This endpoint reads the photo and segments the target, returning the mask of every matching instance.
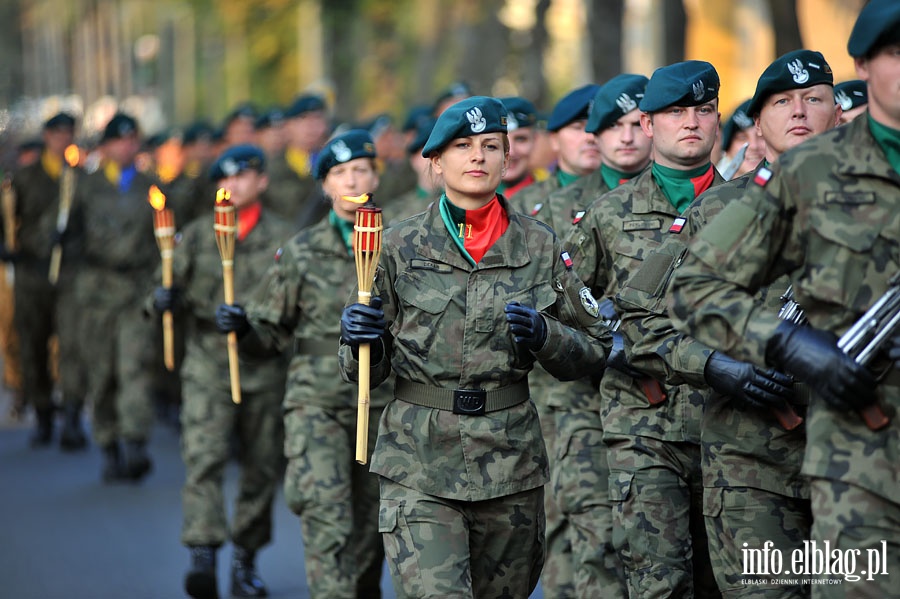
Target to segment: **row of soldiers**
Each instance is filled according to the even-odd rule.
[[[879,400],[892,417],[898,400],[891,377],[876,388],[873,377],[837,350],[832,333],[842,332],[884,291],[896,265],[897,132],[900,122],[895,96],[900,6],[874,0],[862,11],[848,45],[863,83],[836,89],[827,60],[818,52],[801,49],[778,58],[760,76],[754,96],[726,124],[723,145],[747,135],[721,167],[734,177],[727,182],[713,164],[719,129],[717,72],[707,61],[689,61],[663,67],[648,77],[628,74],[571,91],[554,108],[545,125],[556,157],[555,173],[538,182],[526,157],[540,118],[523,98],[505,98],[510,149],[502,192],[519,212],[546,222],[566,242],[571,261],[615,333],[606,371],[563,384],[538,370],[530,378],[551,463],[551,484],[545,496],[547,555],[542,581],[547,597],[809,596],[809,585],[748,577],[745,552],[769,541],[787,555],[812,538],[843,550],[872,549],[887,542],[889,571],[897,565],[897,535],[892,525],[896,420],[874,433],[848,412]],[[148,309],[146,282],[156,280],[156,252],[146,200],[146,182],[130,163],[137,151],[135,120],[117,114],[103,132],[105,164],[76,185],[72,223],[60,240],[52,203],[37,210],[45,224],[37,248],[63,242],[65,263],[58,288],[46,288],[44,268],[27,295],[19,296],[20,271],[27,272],[24,216],[16,265],[16,293],[23,303],[72,291],[72,337],[89,357],[87,395],[94,408],[94,436],[107,455],[104,478],[141,479],[148,471],[149,412],[136,399],[159,366],[156,347],[145,342],[160,328],[146,313],[173,310],[186,298],[156,291]],[[265,222],[266,196],[277,178],[276,160],[240,143],[219,156],[212,170],[213,184],[239,189],[235,176],[267,173],[244,192],[245,237]],[[259,355],[259,309],[214,309],[218,278],[181,289],[196,312],[189,337],[218,329],[242,332],[242,352]],[[227,539],[223,512],[199,495],[183,541],[194,550],[188,586],[192,596],[214,596],[209,584],[215,549]],[[247,516],[235,516],[233,586],[239,596],[263,596],[252,565],[254,552],[269,540],[264,528],[240,527],[238,520],[269,517],[273,475],[246,497]],[[356,159],[375,159],[374,140],[351,131],[335,135],[322,155],[305,159],[323,183],[333,168]],[[184,381],[192,380],[181,422],[210,422],[210,404],[190,403],[213,380],[228,381],[209,361],[186,367]],[[278,255],[289,230],[341,212],[324,201],[268,231],[257,255]],[[419,203],[384,193],[387,218],[419,211],[440,193],[440,181],[418,178]],[[777,314],[790,284],[812,327],[778,321]],[[210,274],[210,222],[206,233],[186,233],[194,260]],[[266,265],[246,262],[240,294],[249,296]],[[299,434],[286,436],[284,449],[289,458],[313,459]],[[199,463],[189,473],[210,470],[203,438],[185,456]],[[309,569],[311,584],[345,573],[340,564]],[[862,117],[835,130],[858,99],[873,102]],[[412,159],[426,143],[431,121],[424,119],[409,152]],[[318,351],[302,338],[293,340],[294,355],[316,356]],[[890,596],[887,576],[865,583],[879,596]],[[845,596],[847,588],[813,587],[816,596]],[[300,368],[288,374],[288,390],[309,373]],[[330,197],[376,191],[371,188],[339,190]],[[752,147],[761,152],[744,175]],[[40,437],[42,398],[35,397]],[[272,375],[259,378],[260,385],[279,381]],[[297,191],[281,196],[296,206]],[[66,260],[84,262],[69,273]],[[379,591],[356,587],[358,597]],[[252,445],[258,430],[241,439]]]

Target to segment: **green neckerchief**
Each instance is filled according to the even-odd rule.
[[[474,259],[464,247],[464,242],[457,233],[460,229],[460,224],[465,224],[466,220],[466,210],[456,206],[449,201],[445,193],[442,193],[439,203],[439,207],[442,218],[449,235],[454,241],[463,256],[473,268],[476,264]]]
[[[556,174],[557,180],[561,187],[565,187],[573,183],[582,177],[578,175],[570,174],[564,172],[560,169],[557,169]]]
[[[421,187],[417,185],[416,190],[416,197],[419,199],[426,199],[432,197],[433,193],[428,191]]]
[[[653,177],[672,206],[681,214],[695,200],[695,188],[692,179],[705,174],[709,169],[709,163],[697,168],[685,171],[662,166],[655,162],[651,166]]]
[[[354,256],[353,249],[353,240],[355,223],[344,220],[339,217],[333,209],[329,213],[329,222],[337,231],[344,242],[350,256]]]
[[[878,122],[868,115],[869,128],[873,136],[885,154],[889,163],[895,171],[900,172],[900,130],[893,129]]]
[[[601,163],[601,175],[609,190],[615,189],[625,181],[637,176],[641,171],[630,173],[623,172],[608,166],[604,163]]]

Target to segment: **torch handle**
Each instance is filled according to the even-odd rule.
[[[227,342],[232,399],[235,404],[241,404],[241,395],[238,354],[238,341],[236,332],[233,331],[227,334]],[[225,303],[232,306],[234,302],[233,265],[223,263],[223,275]]]
[[[360,344],[358,348],[358,409],[357,428],[356,461],[363,465],[367,463],[370,394],[370,373],[371,351],[370,344]],[[358,303],[366,305],[370,302],[371,294],[359,292],[358,297]]]
[[[48,275],[48,280],[51,285],[56,285],[58,281],[61,267],[62,249],[62,245],[57,243],[53,247],[51,253],[49,270]]]
[[[174,371],[175,367],[174,350],[174,318],[171,310],[166,310],[162,314],[164,362],[167,370]],[[171,250],[161,252],[162,286],[167,289],[171,289],[173,282],[173,270]]]

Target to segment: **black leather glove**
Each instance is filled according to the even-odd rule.
[[[616,321],[620,319],[615,309],[614,303],[610,298],[606,298],[598,304],[600,318],[607,321]]]
[[[0,262],[9,263],[15,263],[18,259],[19,255],[18,252],[8,250],[4,244],[0,244]]]
[[[776,370],[759,368],[749,363],[739,361],[719,352],[714,352],[707,361],[704,372],[704,378],[711,388],[724,395],[756,408],[764,408],[783,407],[785,401],[793,400],[792,378]]]
[[[224,334],[235,332],[239,338],[246,334],[250,330],[250,326],[246,312],[243,307],[238,304],[230,305],[222,303],[217,306],[215,314],[215,322],[217,330]]]
[[[344,308],[341,318],[341,338],[344,343],[355,348],[362,344],[375,344],[382,338],[386,329],[386,323],[382,306],[382,299],[377,296],[372,298],[371,303],[367,305],[356,303]]]
[[[624,339],[621,333],[613,331],[612,334],[612,347],[609,355],[607,359],[607,367],[615,369],[635,379],[646,378],[645,374],[633,368],[628,362],[624,345]]]
[[[511,302],[505,306],[506,319],[514,338],[515,343],[528,350],[535,352],[542,348],[547,338],[547,328],[543,316],[533,308],[522,305],[517,302]]]
[[[793,375],[810,386],[820,396],[835,409],[846,411],[860,409],[876,401],[876,380],[868,370],[854,361],[837,347],[837,338],[834,334],[807,326],[799,327],[786,321],[779,324],[766,346],[766,362]]]
[[[166,288],[166,287],[159,286],[154,289],[153,300],[153,309],[158,314],[168,311],[174,311],[179,300],[180,295],[180,291],[175,287]]]

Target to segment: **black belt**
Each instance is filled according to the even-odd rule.
[[[436,387],[397,378],[394,393],[397,399],[420,406],[449,411],[457,414],[479,416],[491,412],[507,409],[529,400],[529,387],[526,379],[496,390],[472,389],[448,389]]]
[[[293,354],[298,355],[323,356],[338,356],[339,343],[335,340],[310,339],[304,338],[294,338],[293,345]]]

